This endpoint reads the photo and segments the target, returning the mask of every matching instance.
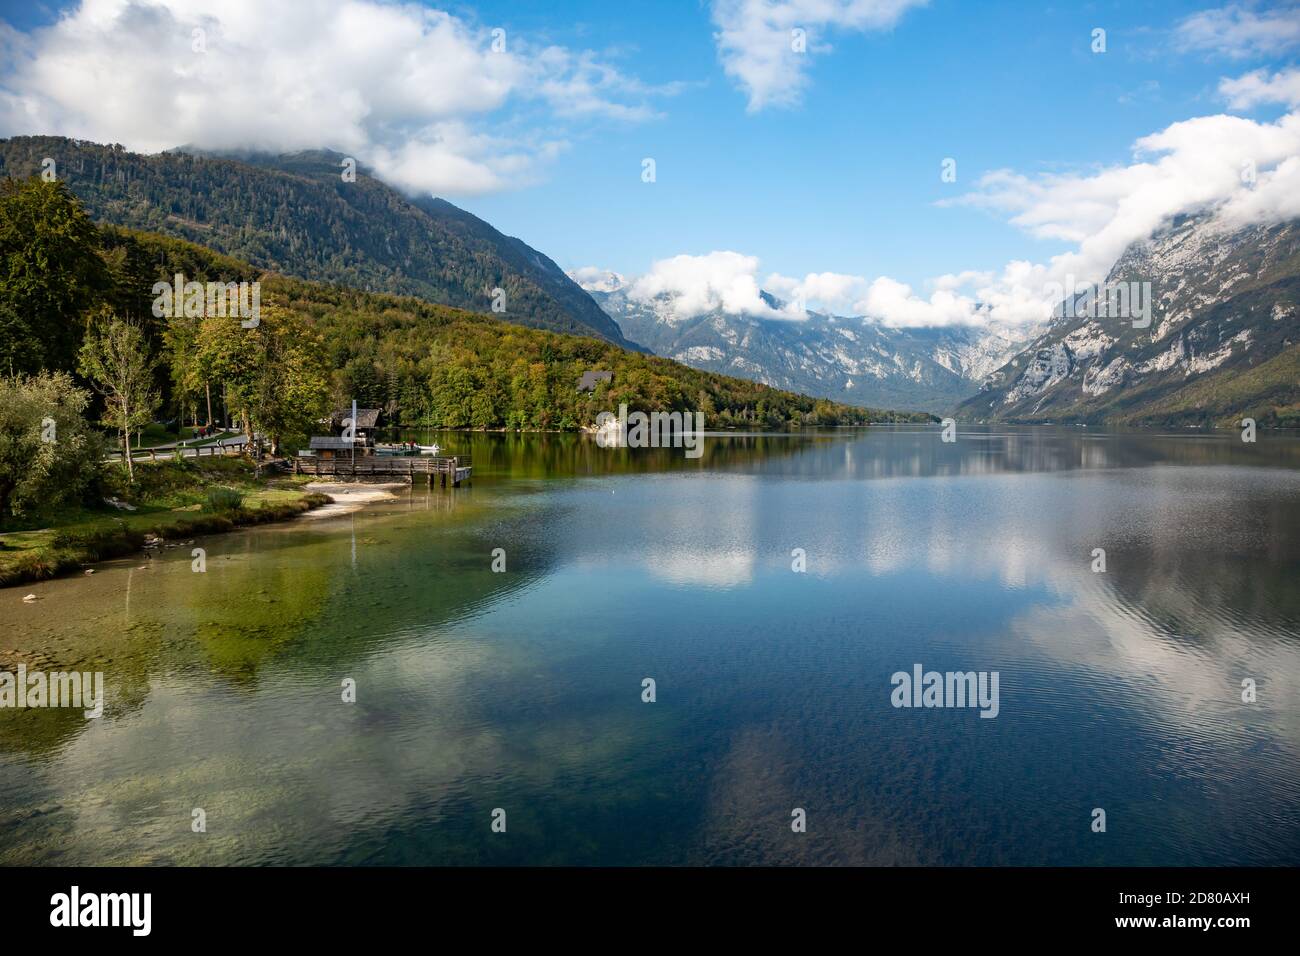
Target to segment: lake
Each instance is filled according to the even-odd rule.
[[[103,670],[108,702],[97,720],[73,710],[0,710],[0,864],[512,864],[1293,865],[1300,862],[1300,437],[1263,434],[1251,445],[1234,432],[1168,434],[1044,428],[964,428],[950,445],[934,427],[902,426],[786,435],[710,436],[699,461],[671,449],[603,449],[584,436],[418,434],[475,459],[473,481],[456,490],[416,486],[358,512],[205,538],[207,572],[194,573],[188,546],[99,566],[96,574],[0,590],[0,669]],[[926,671],[998,674],[996,718],[975,707],[895,707],[893,674]],[[191,830],[200,808],[207,832]]]

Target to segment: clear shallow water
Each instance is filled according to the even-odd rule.
[[[951,446],[930,429],[898,428],[816,435],[711,438],[701,462],[667,451],[604,450],[578,437],[439,436],[449,451],[474,454],[474,482],[454,492],[417,486],[398,501],[347,515],[207,538],[208,573],[192,574],[188,548],[102,566],[95,575],[0,591],[0,668],[92,666],[105,672],[110,702],[99,721],[64,711],[0,711],[0,863],[461,863],[1297,864],[1300,853],[1300,442],[1290,436],[1243,446],[1234,435],[1112,435],[1074,429],[968,430]],[[890,676],[918,662],[927,669],[1000,672],[1000,716],[989,721],[972,709],[893,709]],[[808,833],[790,832],[791,808],[807,809]],[[342,678],[357,680],[357,704],[340,702]],[[190,832],[192,807],[206,810],[208,833]],[[1240,702],[1244,677],[1258,681],[1258,703]],[[507,550],[507,573],[490,572],[492,548]],[[1107,810],[1107,833],[1090,832],[1092,808]],[[792,548],[807,551],[807,574],[791,572]],[[1096,547],[1107,549],[1107,574],[1089,570]],[[642,678],[657,680],[657,702],[641,702]],[[507,810],[507,833],[490,832],[495,807]]]

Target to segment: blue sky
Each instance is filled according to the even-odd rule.
[[[1127,163],[1134,141],[1175,121],[1224,109],[1215,92],[1220,78],[1243,70],[1238,60],[1208,52],[1173,53],[1172,29],[1184,18],[1211,5],[1200,3],[1060,4],[937,1],[905,14],[893,29],[881,33],[831,32],[832,52],[814,58],[811,85],[799,106],[747,113],[745,96],[721,73],[707,6],[686,2],[611,5],[581,2],[560,5],[588,46],[623,50],[619,65],[650,82],[685,80],[699,85],[660,103],[664,119],[631,125],[610,123],[584,134],[549,170],[545,184],[508,194],[462,199],[460,204],[572,266],[596,264],[635,274],[663,255],[736,248],[758,256],[766,267],[793,274],[820,271],[892,275],[915,284],[944,271],[997,268],[1013,257],[1043,258],[1060,250],[1062,243],[1038,239],[978,209],[935,207],[988,170],[1007,167],[1027,173]],[[479,4],[480,19],[520,31],[555,31],[558,16],[520,13],[518,3]],[[647,155],[657,160],[657,182],[641,183],[639,161]],[[957,158],[957,183],[940,182],[940,162]],[[1091,53],[1092,28],[1107,29],[1107,53]]]
[[[1290,89],[1300,48],[1300,8],[1291,2],[1230,4],[1183,2],[1059,4],[896,0],[828,0],[837,22],[809,23],[810,50],[800,58],[804,86],[786,102],[755,103],[741,76],[725,72],[717,36],[722,23],[744,21],[746,0],[524,3],[430,4],[450,15],[450,34],[411,48],[377,30],[372,47],[361,44],[368,22],[303,39],[317,62],[354,35],[369,64],[391,47],[395,72],[411,61],[454,60],[463,47],[482,48],[494,27],[504,28],[512,60],[508,78],[488,58],[432,82],[417,69],[408,70],[409,98],[440,101],[428,110],[374,90],[389,80],[362,67],[333,87],[317,76],[325,112],[271,147],[327,146],[358,153],[392,181],[437,192],[547,253],[564,267],[598,266],[637,276],[666,257],[730,250],[760,260],[758,275],[831,272],[870,280],[885,275],[922,293],[933,277],[969,270],[999,273],[1014,259],[1046,264],[1086,245],[1081,236],[1105,224],[1080,206],[1093,187],[1117,210],[1125,200],[1105,173],[1134,164],[1133,143],[1180,121],[1229,113],[1263,125],[1278,123],[1297,107]],[[124,115],[116,123],[77,98],[107,82],[101,74],[52,94],[78,56],[59,44],[55,7],[5,4],[5,20],[18,30],[22,54],[0,78],[0,94],[10,93],[0,132],[54,132],[114,139],[141,151],[203,138],[204,130],[147,118],[169,115],[165,102],[130,111],[131,97],[188,68],[188,29],[203,0],[156,0],[169,14],[105,28],[105,43],[158,30],[152,48],[183,40],[152,80],[137,56],[119,69],[142,71],[136,86],[123,88]],[[278,54],[312,26],[260,22],[242,0],[214,1],[203,15],[213,45],[204,70],[239,50],[245,68],[257,43]],[[220,128],[226,136],[248,115],[250,141],[263,145],[294,124],[269,102],[243,105]],[[1222,83],[1254,72],[1275,80],[1271,94],[1251,94],[1230,110]],[[242,91],[214,72],[191,95],[239,102],[276,82]],[[582,56],[615,72],[594,84],[595,105],[578,106],[583,77],[572,65]],[[367,118],[336,122],[328,103],[346,101],[354,87],[365,101]],[[996,169],[1019,175],[1011,197],[980,179]],[[865,25],[852,17],[893,6],[907,8]],[[957,182],[940,181],[943,159],[956,159]],[[656,182],[642,182],[642,159],[656,160]],[[1235,136],[1237,127],[1206,127],[1197,136]],[[802,0],[776,0],[798,23]],[[1091,51],[1095,28],[1105,29],[1106,53]],[[1264,175],[1281,159],[1261,145]],[[1018,214],[1050,221],[1035,228],[1011,221]],[[1111,240],[1086,259],[1113,257]],[[86,14],[80,3],[59,8],[73,17]],[[546,50],[563,50],[561,67],[548,60]],[[1055,215],[1058,192],[1072,210]],[[485,71],[501,82],[486,90]]]
[[[832,33],[833,52],[814,58],[811,86],[799,106],[747,113],[745,96],[722,75],[706,7],[688,2],[634,5],[611,18],[606,4],[566,4],[588,45],[624,49],[620,65],[651,81],[687,80],[699,85],[660,103],[665,118],[635,125],[608,123],[581,136],[549,171],[546,184],[514,193],[461,200],[474,212],[553,255],[566,266],[597,264],[635,274],[663,255],[736,248],[760,256],[765,266],[794,274],[816,271],[891,274],[911,283],[948,270],[998,267],[1015,256],[1048,256],[1061,244],[1037,240],[981,210],[935,207],[984,172],[1005,166],[1029,173],[1128,162],[1134,140],[1182,118],[1221,110],[1213,89],[1230,64],[1205,55],[1168,55],[1168,35],[1175,22],[1204,5],[1112,3],[1052,8],[1033,3],[938,3],[907,13],[893,30],[880,33]],[[481,18],[525,30],[549,29],[538,17],[512,13],[513,4],[484,4]],[[941,183],[939,166],[946,156],[957,159],[957,183]],[[657,160],[657,182],[642,184],[640,162],[647,155]],[[1107,28],[1107,53],[1090,53],[1092,28]]]

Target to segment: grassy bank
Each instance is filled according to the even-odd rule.
[[[0,586],[9,586],[78,571],[85,565],[141,551],[150,538],[177,539],[229,531],[233,528],[288,519],[332,500],[326,495],[307,492],[301,487],[312,479],[305,476],[257,477],[251,464],[243,458],[212,458],[135,464],[136,482],[130,485],[114,466],[107,469],[104,496],[134,509],[105,504],[62,509],[52,513],[34,515],[0,529]]]

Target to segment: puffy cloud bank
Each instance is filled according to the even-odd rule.
[[[733,251],[716,251],[697,256],[681,255],[655,262],[649,272],[628,285],[629,298],[644,300],[659,298],[681,317],[715,309],[772,318],[804,319],[804,307],[841,314],[865,315],[894,326],[1042,322],[1059,303],[1052,289],[1100,282],[1130,243],[1146,238],[1176,214],[1209,212],[1227,229],[1300,217],[1300,113],[1290,112],[1271,122],[1220,114],[1179,121],[1134,143],[1132,162],[1086,173],[1028,175],[1008,170],[990,171],[969,194],[940,204],[983,209],[1006,219],[1034,237],[1061,241],[1070,248],[1045,262],[1011,261],[999,272],[969,270],[937,277],[922,292],[894,279],[817,272],[798,279],[772,273],[761,279],[758,258]],[[1291,101],[1296,70],[1272,75],[1252,74],[1221,84],[1222,96],[1248,103]],[[762,289],[790,303],[778,312],[760,298]]]
[[[495,191],[529,180],[566,145],[564,139],[540,127],[599,119],[635,121],[656,116],[652,101],[676,87],[653,88],[625,75],[590,51],[532,45],[526,39],[413,3],[400,5],[366,0],[303,0],[277,5],[272,16],[260,0],[82,0],[50,26],[24,34],[0,24],[0,134],[61,134],[153,152],[187,143],[210,148],[247,148],[284,151],[328,146],[356,156],[393,184],[412,190],[461,195]],[[533,125],[509,124],[510,135],[492,132],[487,121],[517,100],[528,104]]]

